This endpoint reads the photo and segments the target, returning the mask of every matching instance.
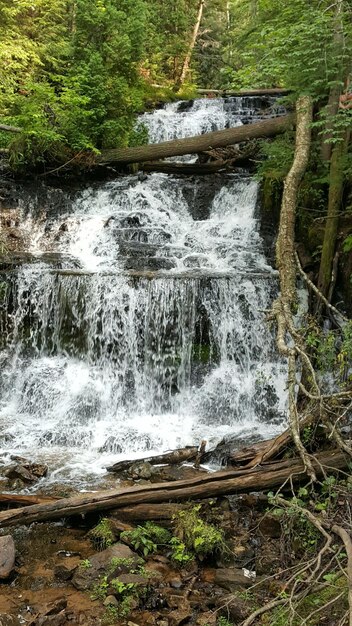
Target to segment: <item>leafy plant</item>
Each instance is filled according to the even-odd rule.
[[[206,523],[199,515],[201,505],[197,505],[189,509],[185,509],[178,512],[173,518],[174,524],[174,529],[175,537],[180,540],[190,554],[194,554],[202,557],[210,555],[216,552],[223,552],[225,548],[224,535],[222,531],[217,529],[214,525]]]
[[[151,522],[147,522],[144,526],[139,525],[139,526],[131,531],[125,531],[121,534],[121,538],[126,540],[137,550],[141,552],[145,556],[156,551],[160,545],[167,545],[171,538],[171,533],[166,529]]]
[[[112,545],[115,541],[115,536],[113,532],[108,518],[102,518],[97,526],[96,526],[88,533],[89,537],[92,542],[94,547],[99,550],[103,550]]]

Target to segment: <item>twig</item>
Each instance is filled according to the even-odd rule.
[[[315,294],[323,301],[327,308],[328,308],[340,317],[343,321],[348,322],[350,319],[345,316],[335,307],[330,303],[316,286],[309,278],[302,268],[297,252],[295,252],[295,257],[299,273]]]

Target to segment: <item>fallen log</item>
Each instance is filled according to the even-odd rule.
[[[218,171],[225,170],[232,166],[232,162],[220,160],[207,163],[183,163],[161,162],[158,161],[154,162],[147,162],[142,164],[139,168],[141,171],[150,173],[151,172],[163,173],[181,175],[206,175],[218,172]]]
[[[183,508],[183,505],[178,503],[167,503],[151,504],[140,504],[133,506],[120,508],[112,511],[110,515],[113,519],[117,519],[123,521],[139,521],[137,522],[146,521],[171,520],[175,514]]]
[[[195,446],[188,446],[183,448],[172,451],[159,455],[157,455],[140,459],[126,460],[118,462],[113,465],[106,468],[108,472],[120,472],[128,470],[133,465],[136,463],[149,463],[152,465],[171,465],[185,462],[191,460],[196,459],[198,452],[198,448]]]
[[[191,479],[125,488],[118,490],[103,491],[90,494],[83,494],[58,500],[52,503],[25,507],[0,513],[0,528],[21,524],[51,520],[74,515],[81,515],[89,512],[116,509],[139,504],[177,502],[193,499],[198,499],[251,491],[256,491],[275,488],[280,486],[289,479],[294,483],[299,482],[306,478],[305,467],[300,459],[290,459],[246,470],[216,472]],[[317,475],[322,475],[325,467],[335,470],[343,469],[348,466],[349,458],[338,449],[318,453],[311,461],[315,468]]]
[[[0,506],[5,505],[9,506],[16,505],[28,506],[36,504],[44,504],[55,501],[59,498],[47,496],[28,495],[8,494],[0,494]]]
[[[201,88],[197,89],[197,93],[202,94],[216,94],[222,96],[244,97],[257,96],[281,96],[288,95],[290,92],[290,90],[282,88],[273,88],[259,89],[236,91],[224,89],[205,89]]]
[[[119,164],[137,163],[154,160],[161,159],[172,156],[177,156],[202,152],[218,147],[221,147],[246,141],[257,138],[263,138],[270,137],[283,132],[294,124],[294,114],[289,114],[254,123],[186,138],[167,141],[156,144],[143,145],[141,146],[103,150],[97,158],[97,164]]]
[[[264,462],[270,461],[290,443],[292,442],[292,434],[290,429],[286,429],[283,433],[269,440],[260,441],[248,447],[231,452],[227,460],[227,464],[236,466],[241,465],[245,468],[249,469]],[[313,416],[309,416],[300,422],[299,426],[301,430],[313,422],[315,418]]]

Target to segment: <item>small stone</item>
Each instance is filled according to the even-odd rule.
[[[132,464],[127,473],[134,479],[142,479],[149,480],[153,474],[153,466],[148,462],[137,462]]]
[[[27,470],[33,475],[38,478],[41,478],[47,476],[48,472],[48,466],[44,464],[33,463],[29,463],[27,464],[23,464],[23,467]]]
[[[177,589],[181,588],[182,584],[182,582],[180,578],[174,578],[169,581],[170,586],[176,589]]]
[[[192,616],[192,612],[191,611],[183,610],[177,610],[170,612],[168,616],[170,626],[181,626],[187,622]]]
[[[216,612],[212,611],[208,611],[208,612],[202,614],[202,615],[198,616],[196,623],[197,626],[216,626],[217,622],[217,616]]]
[[[54,570],[54,574],[57,579],[61,581],[66,581],[72,578],[75,571],[79,565],[80,561],[79,557],[67,557],[64,562],[56,566]]]
[[[253,580],[249,577],[245,575],[242,569],[230,568],[220,568],[215,571],[214,583],[232,592],[240,587],[249,587],[253,584]]]
[[[115,596],[111,595],[110,595],[108,596],[107,596],[103,603],[104,606],[113,606],[117,607],[119,604]]]
[[[15,563],[15,545],[13,539],[11,535],[8,535],[0,537],[0,579],[3,580],[8,578],[12,571],[14,567]]]

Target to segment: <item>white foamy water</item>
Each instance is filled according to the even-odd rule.
[[[25,264],[8,277],[8,288],[3,308],[8,314],[1,330],[6,339],[1,358],[0,440],[4,457],[14,453],[50,463],[49,481],[71,481],[86,487],[105,472],[104,467],[117,459],[163,451],[207,439],[210,446],[227,436],[271,435],[282,429],[286,405],[285,368],[276,355],[273,337],[265,322],[265,311],[269,308],[277,288],[277,277],[265,258],[258,230],[257,185],[246,173],[202,178],[178,178],[160,174],[122,177],[76,194],[58,211],[40,206],[34,198],[24,210],[23,228],[27,236],[29,251],[57,255],[34,264]],[[244,108],[239,100],[197,100],[187,112],[180,112],[178,103],[141,117],[154,141],[241,124]]]

